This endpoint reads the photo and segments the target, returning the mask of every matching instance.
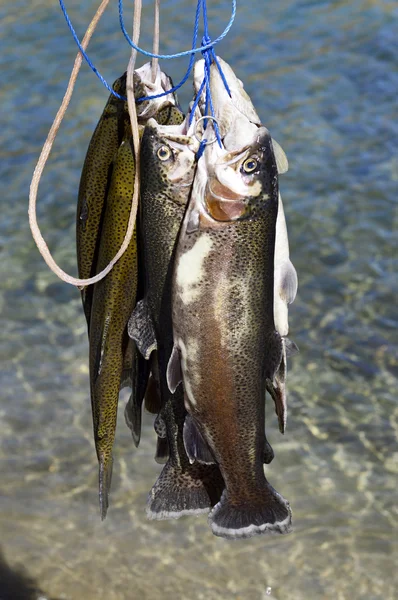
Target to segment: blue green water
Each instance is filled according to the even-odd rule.
[[[266,476],[291,503],[294,522],[293,534],[231,542],[213,537],[204,517],[152,523],[145,519],[145,498],[160,469],[153,460],[155,437],[148,415],[140,448],[135,450],[120,407],[110,512],[104,524],[98,520],[97,463],[93,444],[88,379],[88,344],[79,293],[49,272],[30,237],[27,221],[27,198],[31,174],[48,130],[63,95],[76,50],[56,0],[0,2],[2,99],[1,121],[0,318],[0,598],[7,600],[34,600],[42,589],[42,597],[72,600],[188,599],[197,600],[316,600],[343,599],[389,600],[397,597],[397,523],[396,482],[398,470],[397,243],[398,145],[398,4],[389,0],[313,1],[284,0],[239,2],[234,28],[217,50],[242,80],[266,126],[288,154],[290,169],[280,182],[289,229],[291,256],[299,275],[299,294],[290,312],[290,334],[301,349],[290,365],[288,429],[284,437],[279,434],[272,406],[268,405],[269,437],[277,455]],[[85,65],[39,190],[39,219],[45,237],[58,262],[67,272],[76,273],[74,222],[79,176],[88,142],[107,97],[106,91]],[[93,41],[90,55],[110,83],[124,71],[130,51],[119,29],[115,1]],[[162,0],[162,52],[173,52],[190,47],[194,4],[192,0]],[[219,35],[228,20],[231,6],[225,1],[208,0],[212,36]],[[95,10],[94,1],[66,3],[80,36]],[[152,4],[145,1],[142,46],[151,46]],[[183,73],[187,60],[161,66],[177,81]],[[192,96],[189,83],[179,96],[185,107]],[[131,3],[125,1],[127,21],[131,16]]]

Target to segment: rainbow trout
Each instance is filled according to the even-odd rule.
[[[92,287],[91,298],[84,296],[85,308],[89,308],[89,315],[90,383],[95,443],[99,464],[99,488],[101,517],[105,518],[108,506],[108,495],[111,483],[112,465],[112,450],[115,434],[119,388],[127,383],[133,388],[126,412],[129,417],[134,441],[138,446],[141,429],[141,406],[147,386],[149,367],[145,360],[135,351],[135,347],[127,332],[127,324],[140,292],[140,284],[136,232],[127,250],[108,275]],[[128,225],[134,188],[135,164],[130,127],[125,123],[123,139],[108,170],[110,179],[109,185],[102,190],[105,194],[105,200],[99,193],[97,205],[94,193],[89,196],[93,208],[101,208],[101,214],[98,220],[98,212],[91,211],[92,219],[87,221],[90,236],[83,237],[84,242],[79,257],[88,259],[90,249],[94,272],[99,272],[110,262],[122,244]],[[155,102],[147,101],[140,104],[138,110],[141,119],[145,122],[146,117],[150,118],[154,110],[161,120],[174,119],[175,99],[172,97]],[[159,93],[171,87],[171,81],[158,70],[157,87],[144,79],[149,75],[148,64],[134,74],[137,85],[136,96],[148,95],[148,86],[151,93]],[[178,109],[177,123],[184,119]],[[109,144],[115,141],[110,132]]]
[[[127,323],[136,301],[137,287],[137,239],[135,234],[124,254],[105,278],[94,285],[89,336],[90,352],[90,383],[95,443],[99,465],[99,489],[101,518],[105,518],[108,506],[108,493],[111,485],[112,465],[112,451],[115,434],[118,400],[126,346],[129,342],[125,332]],[[129,138],[123,141],[115,157],[112,176],[106,202],[97,264],[99,269],[103,269],[109,262],[123,241],[126,231],[129,217],[134,186],[135,164],[132,145]]]
[[[130,131],[130,122],[126,102],[120,100],[111,94],[91,139],[86,156],[82,172],[79,189],[77,209],[76,230],[78,268],[79,277],[85,279],[93,276],[97,272],[97,261],[101,229],[101,222],[105,202],[110,182],[113,160],[116,153],[126,133]],[[88,328],[90,328],[90,321],[93,290],[93,286],[86,286],[81,291],[82,300]],[[126,95],[126,73],[114,82],[113,89],[121,95]]]
[[[162,401],[162,409],[155,425],[161,440],[167,436],[169,451],[168,460],[149,495],[147,507],[147,517],[154,519],[177,518],[183,515],[205,512],[219,500],[224,485],[218,467],[214,465],[191,464],[185,452],[183,437],[183,428],[186,415],[182,391],[178,390],[174,397],[169,391],[166,379],[167,364],[173,345],[171,310],[171,282],[176,241],[190,193],[195,170],[195,149],[191,145],[194,141],[185,123],[180,127],[161,127],[153,120],[148,122],[143,135],[141,149],[141,166],[143,174],[141,186],[140,216],[141,240],[144,257],[146,280],[146,297],[138,303],[129,324],[129,332],[143,356],[155,363],[152,373],[157,379]]]
[[[213,533],[226,538],[241,538],[267,532],[289,533],[291,526],[291,511],[288,503],[265,479],[263,463],[266,440],[264,431],[266,382],[273,379],[282,361],[283,343],[273,321],[275,232],[278,209],[278,171],[271,138],[266,127],[258,127],[249,145],[244,131],[245,145],[232,152],[220,150],[217,145],[207,146],[203,157],[199,160],[191,197],[178,241],[173,282],[173,316],[174,346],[167,373],[169,387],[173,392],[183,380],[188,414],[184,428],[185,447],[191,459],[204,462],[204,444],[220,468],[226,487],[219,502],[210,513],[209,520]]]
[[[87,152],[82,172],[79,189],[77,208],[76,231],[78,272],[80,278],[89,278],[99,272],[97,264],[99,245],[101,237],[103,213],[112,173],[113,160],[122,140],[131,134],[131,129],[127,103],[110,94],[109,98],[91,139]],[[136,98],[152,95],[171,89],[172,85],[170,78],[158,69],[156,81],[151,83],[151,64],[147,63],[134,73],[134,86]],[[137,115],[140,123],[144,125],[147,119],[156,116],[162,124],[167,124],[170,119],[170,113],[176,109],[176,98],[172,95],[158,99],[137,103]],[[93,286],[86,286],[81,291],[84,310],[89,330]],[[119,95],[126,96],[126,72],[111,86]],[[176,122],[182,122],[183,118]]]
[[[281,195],[279,195],[276,227],[274,273],[274,312],[275,328],[282,337],[283,348],[281,364],[273,380],[267,382],[266,388],[274,401],[280,432],[285,433],[287,414],[286,389],[287,357],[295,354],[298,350],[296,344],[287,338],[288,330],[288,305],[294,301],[297,290],[297,276],[296,271],[289,257],[289,247],[287,230]],[[243,84],[236,76],[231,67],[221,58],[217,57],[218,63],[222,69],[229,88],[230,94],[226,89],[218,68],[216,64],[211,65],[210,80],[210,86],[213,100],[214,112],[225,149],[232,152],[247,143],[253,138],[261,125],[260,119],[248,95],[244,89]],[[288,161],[282,147],[272,138],[272,145],[279,175],[288,171]],[[195,63],[194,76],[194,85],[197,93],[204,75],[204,60]],[[273,456],[273,449],[269,446],[266,456]],[[206,102],[203,95],[200,104],[202,110]]]

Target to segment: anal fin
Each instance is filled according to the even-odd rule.
[[[273,449],[271,445],[265,437],[264,452],[263,460],[265,464],[270,464],[274,458],[274,453]]]
[[[186,452],[191,464],[196,461],[203,464],[215,464],[215,460],[211,451],[207,443],[200,432],[197,425],[192,417],[188,414],[185,419],[183,431],[183,439]]]

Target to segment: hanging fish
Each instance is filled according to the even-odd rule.
[[[273,316],[275,231],[278,207],[278,172],[271,138],[267,129],[262,127],[256,129],[249,145],[243,131],[244,145],[233,152],[218,149],[218,145],[207,146],[203,157],[199,160],[192,193],[177,245],[173,283],[173,315],[174,347],[167,374],[170,389],[174,391],[182,379],[184,385],[186,406],[189,414],[184,429],[184,439],[188,457],[207,463],[211,455],[220,468],[226,487],[221,499],[208,516],[214,534],[228,538],[239,538],[267,532],[289,533],[291,526],[291,510],[288,502],[274,490],[265,477],[263,467],[266,440],[264,430],[266,379],[272,380],[281,362],[283,349],[281,337],[276,330]]]
[[[298,350],[296,345],[286,338],[288,331],[288,305],[294,301],[297,290],[297,276],[296,271],[289,257],[288,237],[282,199],[279,193],[275,246],[274,293],[274,317],[276,330],[282,336],[283,348],[281,365],[272,381],[267,381],[266,387],[274,401],[280,431],[284,434],[287,418],[286,389],[287,357],[295,354]],[[210,70],[210,88],[213,100],[214,114],[225,149],[229,151],[235,150],[251,140],[261,125],[260,119],[248,95],[244,89],[242,81],[238,79],[230,66],[221,58],[217,56],[217,63],[212,64]],[[279,175],[288,171],[288,160],[283,150],[276,140],[272,139],[272,145]],[[197,93],[204,75],[204,59],[195,63],[194,76],[194,86]],[[200,104],[203,110],[205,104],[205,97],[202,96]],[[225,87],[224,79],[227,83],[229,91]],[[223,77],[219,74],[222,68]]]
[[[98,273],[97,262],[105,200],[110,183],[113,159],[123,139],[131,133],[131,128],[127,102],[110,94],[109,98],[91,139],[86,156],[81,177],[78,197],[76,227],[78,273],[80,278],[89,278]],[[144,125],[147,119],[156,116],[161,124],[172,122],[180,123],[184,118],[178,106],[175,95],[171,95],[137,103],[137,115],[140,123]],[[171,79],[158,68],[156,79],[152,82],[152,66],[149,62],[134,72],[134,94],[137,99],[167,91],[173,87]],[[81,291],[84,310],[89,329],[93,286],[86,286]],[[112,86],[115,92],[122,96],[126,96],[126,72]]]
[[[113,159],[126,133],[131,132],[127,103],[111,94],[91,139],[86,156],[82,172],[79,189],[77,209],[76,230],[78,270],[79,278],[89,278],[97,273],[97,260],[101,230],[101,221],[105,202],[110,182]],[[89,329],[93,290],[93,286],[86,286],[81,291],[83,305],[88,327]],[[126,73],[114,82],[113,89],[120,95],[126,95]]]
[[[152,119],[145,128],[141,148],[141,165],[142,173],[140,211],[141,240],[144,256],[146,279],[146,293],[144,299],[137,304],[129,324],[129,332],[143,356],[155,362],[156,368],[152,369],[152,374],[157,378],[162,400],[162,409],[156,425],[160,441],[167,438],[169,454],[167,462],[149,495],[147,509],[147,516],[154,519],[176,518],[186,514],[205,512],[219,500],[224,485],[218,467],[214,465],[191,464],[185,452],[183,437],[183,428],[186,415],[182,391],[178,390],[174,396],[169,391],[166,379],[167,363],[173,347],[171,312],[171,282],[176,241],[192,185],[196,164],[193,140],[186,123],[179,127],[161,127]],[[158,455],[158,460],[165,458]]]
[[[105,518],[108,506],[108,493],[111,485],[112,465],[112,450],[115,434],[118,398],[123,367],[123,359],[128,340],[125,335],[127,321],[135,305],[137,290],[137,240],[135,233],[126,251],[107,276],[95,284],[92,302],[89,336],[90,354],[90,382],[95,444],[99,463],[99,485],[101,518]],[[134,187],[135,165],[132,145],[129,136],[120,146],[114,161],[112,176],[107,197],[98,256],[98,269],[103,269],[113,257],[124,239],[130,212]]]
[[[131,384],[133,391],[125,408],[124,416],[126,424],[130,428],[135,445],[138,447],[141,434],[142,412],[142,404],[145,395],[145,406],[149,413],[157,414],[161,408],[161,402],[159,386],[153,377],[148,379],[152,364],[137,351],[132,358],[135,367],[130,372]],[[153,114],[153,110],[148,103],[157,101],[158,111],[155,115],[157,121],[160,125],[175,126],[182,124],[184,120],[184,116],[179,107],[177,98],[174,94],[169,96],[166,102],[164,96],[161,104],[159,99],[138,104],[141,120]],[[158,450],[156,454],[157,460],[167,460],[168,446],[162,438],[158,438]],[[142,283],[138,292],[137,300],[142,299],[144,292],[144,274],[145,266],[142,258],[139,258]],[[159,69],[158,74],[162,87],[166,90],[171,89],[173,85],[170,78],[164,79],[166,77]],[[147,95],[155,95],[161,92],[158,80],[158,87],[151,87],[146,78],[145,83],[145,90]],[[124,372],[129,373],[128,367],[125,363]],[[140,169],[145,176],[145,167]],[[135,350],[135,343],[131,340],[132,346]],[[140,218],[138,214],[137,221],[139,225]]]
[[[136,351],[134,344],[127,334],[127,324],[140,292],[136,232],[128,248],[106,277],[92,286],[91,298],[85,297],[85,308],[89,308],[90,383],[95,443],[99,464],[100,511],[103,519],[106,515],[112,470],[112,450],[115,434],[119,389],[127,384],[131,386],[132,392],[128,405],[127,413],[130,417],[134,441],[138,446],[141,429],[141,405],[146,390],[149,373],[149,366]],[[94,220],[90,221],[92,237],[84,241],[92,243],[96,235],[96,247],[92,257],[95,272],[102,270],[116,254],[123,241],[129,220],[134,189],[135,163],[130,126],[125,124],[124,137],[109,168],[110,182],[105,191],[106,198],[102,202],[102,212],[95,231]],[[147,83],[148,65],[135,72],[136,87],[135,94],[139,97],[148,95],[148,88],[155,94],[162,93],[165,80],[169,90],[172,84],[159,70],[155,84]],[[163,98],[161,104],[157,98],[153,107],[149,101],[142,103],[138,110],[141,119],[145,121],[145,115],[151,116],[156,107],[161,120],[170,118],[183,119],[179,110],[177,118],[174,114],[175,100],[172,96]],[[90,197],[95,205],[95,197]]]

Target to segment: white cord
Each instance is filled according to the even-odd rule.
[[[139,133],[134,95],[133,75],[137,53],[133,48],[127,71],[127,91],[128,105],[133,137],[136,164],[135,183],[131,211],[128,226],[124,240],[120,249],[105,269],[93,277],[86,279],[75,278],[69,275],[59,267],[53,258],[40,230],[37,220],[36,208],[38,187],[44,168],[50,153],[56,136],[69,104],[82,61],[82,56],[80,52],[77,54],[65,95],[45,142],[32,178],[29,197],[29,223],[34,240],[47,265],[61,280],[74,286],[81,287],[96,283],[105,277],[124,253],[130,242],[133,234],[138,206],[139,186],[140,182],[139,175]],[[86,49],[100,19],[109,3],[109,0],[103,0],[88,28],[82,42],[82,48]],[[135,1],[133,41],[138,45],[140,30],[142,0]]]

